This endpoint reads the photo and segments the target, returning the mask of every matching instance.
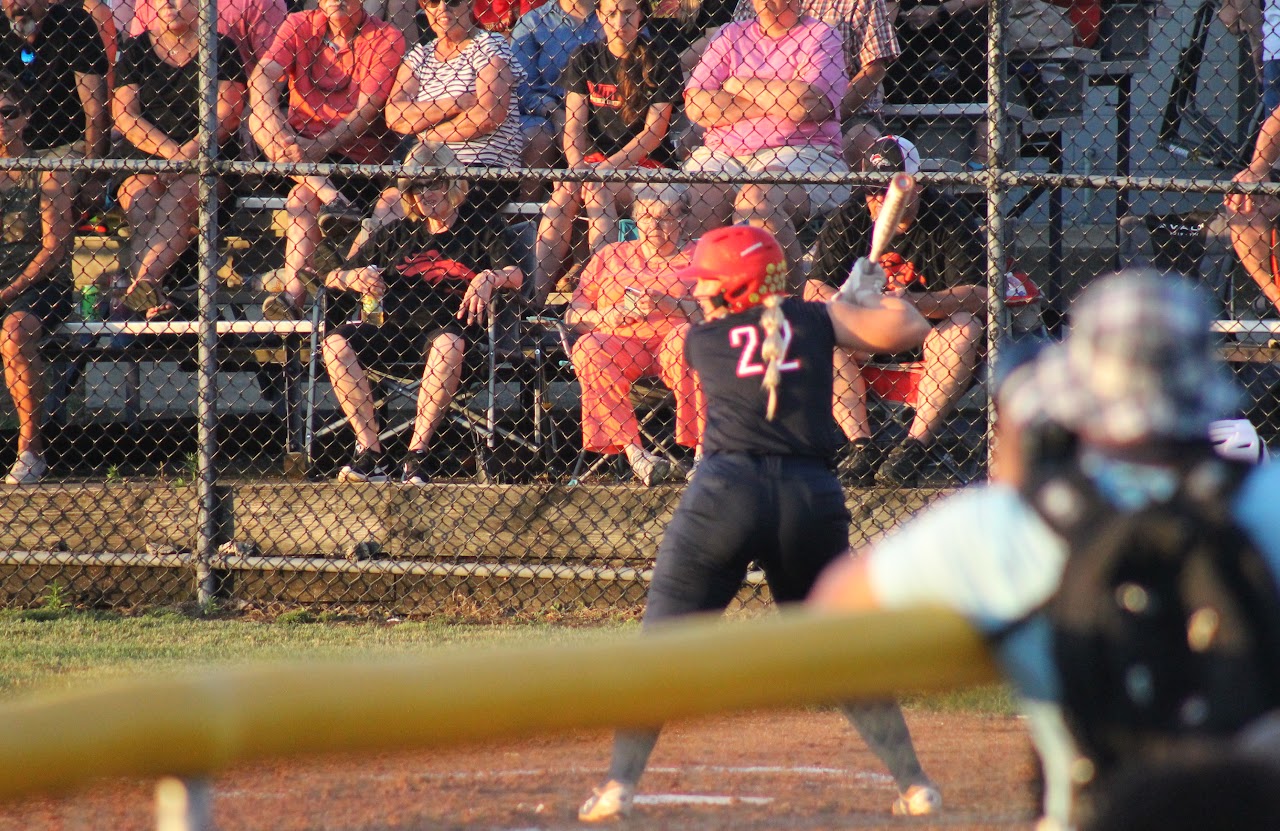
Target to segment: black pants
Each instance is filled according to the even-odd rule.
[[[691,613],[723,610],[735,596],[753,560],[764,570],[770,590],[778,604],[803,600],[824,568],[848,549],[849,514],[843,492],[833,471],[821,460],[799,457],[716,454],[705,457],[683,496],[661,543],[644,618],[644,627]],[[846,715],[893,776],[900,790],[926,782],[900,710],[894,702],[844,706]],[[633,785],[639,780],[660,732],[656,730],[620,732],[616,735],[609,779]]]
[[[661,542],[644,618],[646,626],[677,615],[724,609],[736,594],[752,560],[765,571],[770,590],[778,603],[802,600],[826,565],[847,549],[850,518],[840,484],[826,463],[815,459],[775,456],[754,457],[743,454],[718,454],[706,456],[688,487]]]

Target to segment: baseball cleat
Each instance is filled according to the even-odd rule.
[[[936,814],[942,809],[942,798],[938,789],[930,785],[912,785],[907,791],[896,798],[891,809],[892,816],[924,816]]]
[[[630,813],[634,798],[634,787],[610,779],[602,786],[593,790],[593,795],[579,808],[578,821],[592,823],[621,819]]]

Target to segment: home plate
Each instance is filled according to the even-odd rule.
[[[681,794],[652,794],[635,796],[634,803],[642,805],[696,805],[727,806],[735,804],[754,805],[767,805],[774,801],[772,797],[766,797],[715,795]]]

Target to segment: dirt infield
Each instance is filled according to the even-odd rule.
[[[656,749],[635,815],[619,827],[629,829],[953,829],[1028,828],[1034,816],[1032,752],[1027,734],[1019,719],[954,713],[908,712],[908,719],[926,769],[942,786],[947,808],[936,820],[891,819],[888,810],[895,792],[884,770],[837,713],[817,710],[744,714],[670,725]],[[587,733],[434,752],[272,763],[240,768],[214,780],[214,822],[219,831],[356,831],[457,828],[523,831],[581,828],[573,813],[608,764],[608,735]],[[151,782],[110,782],[64,799],[42,798],[0,805],[0,831],[103,829],[128,831],[154,828]]]

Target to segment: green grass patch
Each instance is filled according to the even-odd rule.
[[[935,712],[960,712],[1007,716],[1018,714],[1017,702],[1012,690],[1008,685],[997,684],[971,688],[945,693],[937,693],[906,696],[902,701],[904,707],[910,709],[920,709]]]
[[[26,610],[0,610],[0,699],[33,692],[87,686],[96,681],[255,662],[318,659],[361,659],[421,655],[438,649],[583,643],[609,633],[637,633],[636,622],[604,621],[592,626],[567,626],[554,621],[528,621],[500,624],[477,624],[438,618],[392,623],[336,619],[332,613],[295,610],[278,614],[272,621],[193,617],[175,609],[155,609],[135,617],[69,609],[55,590],[42,607]],[[972,712],[1006,716],[1018,711],[1010,689],[1000,684],[948,693],[908,696],[902,701],[906,708],[938,712]]]
[[[271,622],[193,618],[172,610],[158,610],[139,617],[123,617],[45,608],[0,612],[0,696],[84,686],[98,680],[250,662],[314,659],[372,658],[416,655],[442,648],[469,646],[507,646],[582,642],[607,631],[634,629],[634,624],[613,623],[598,627],[567,627],[544,623],[493,625],[458,624],[446,621],[406,621],[398,624],[325,622],[312,613],[288,613]]]

